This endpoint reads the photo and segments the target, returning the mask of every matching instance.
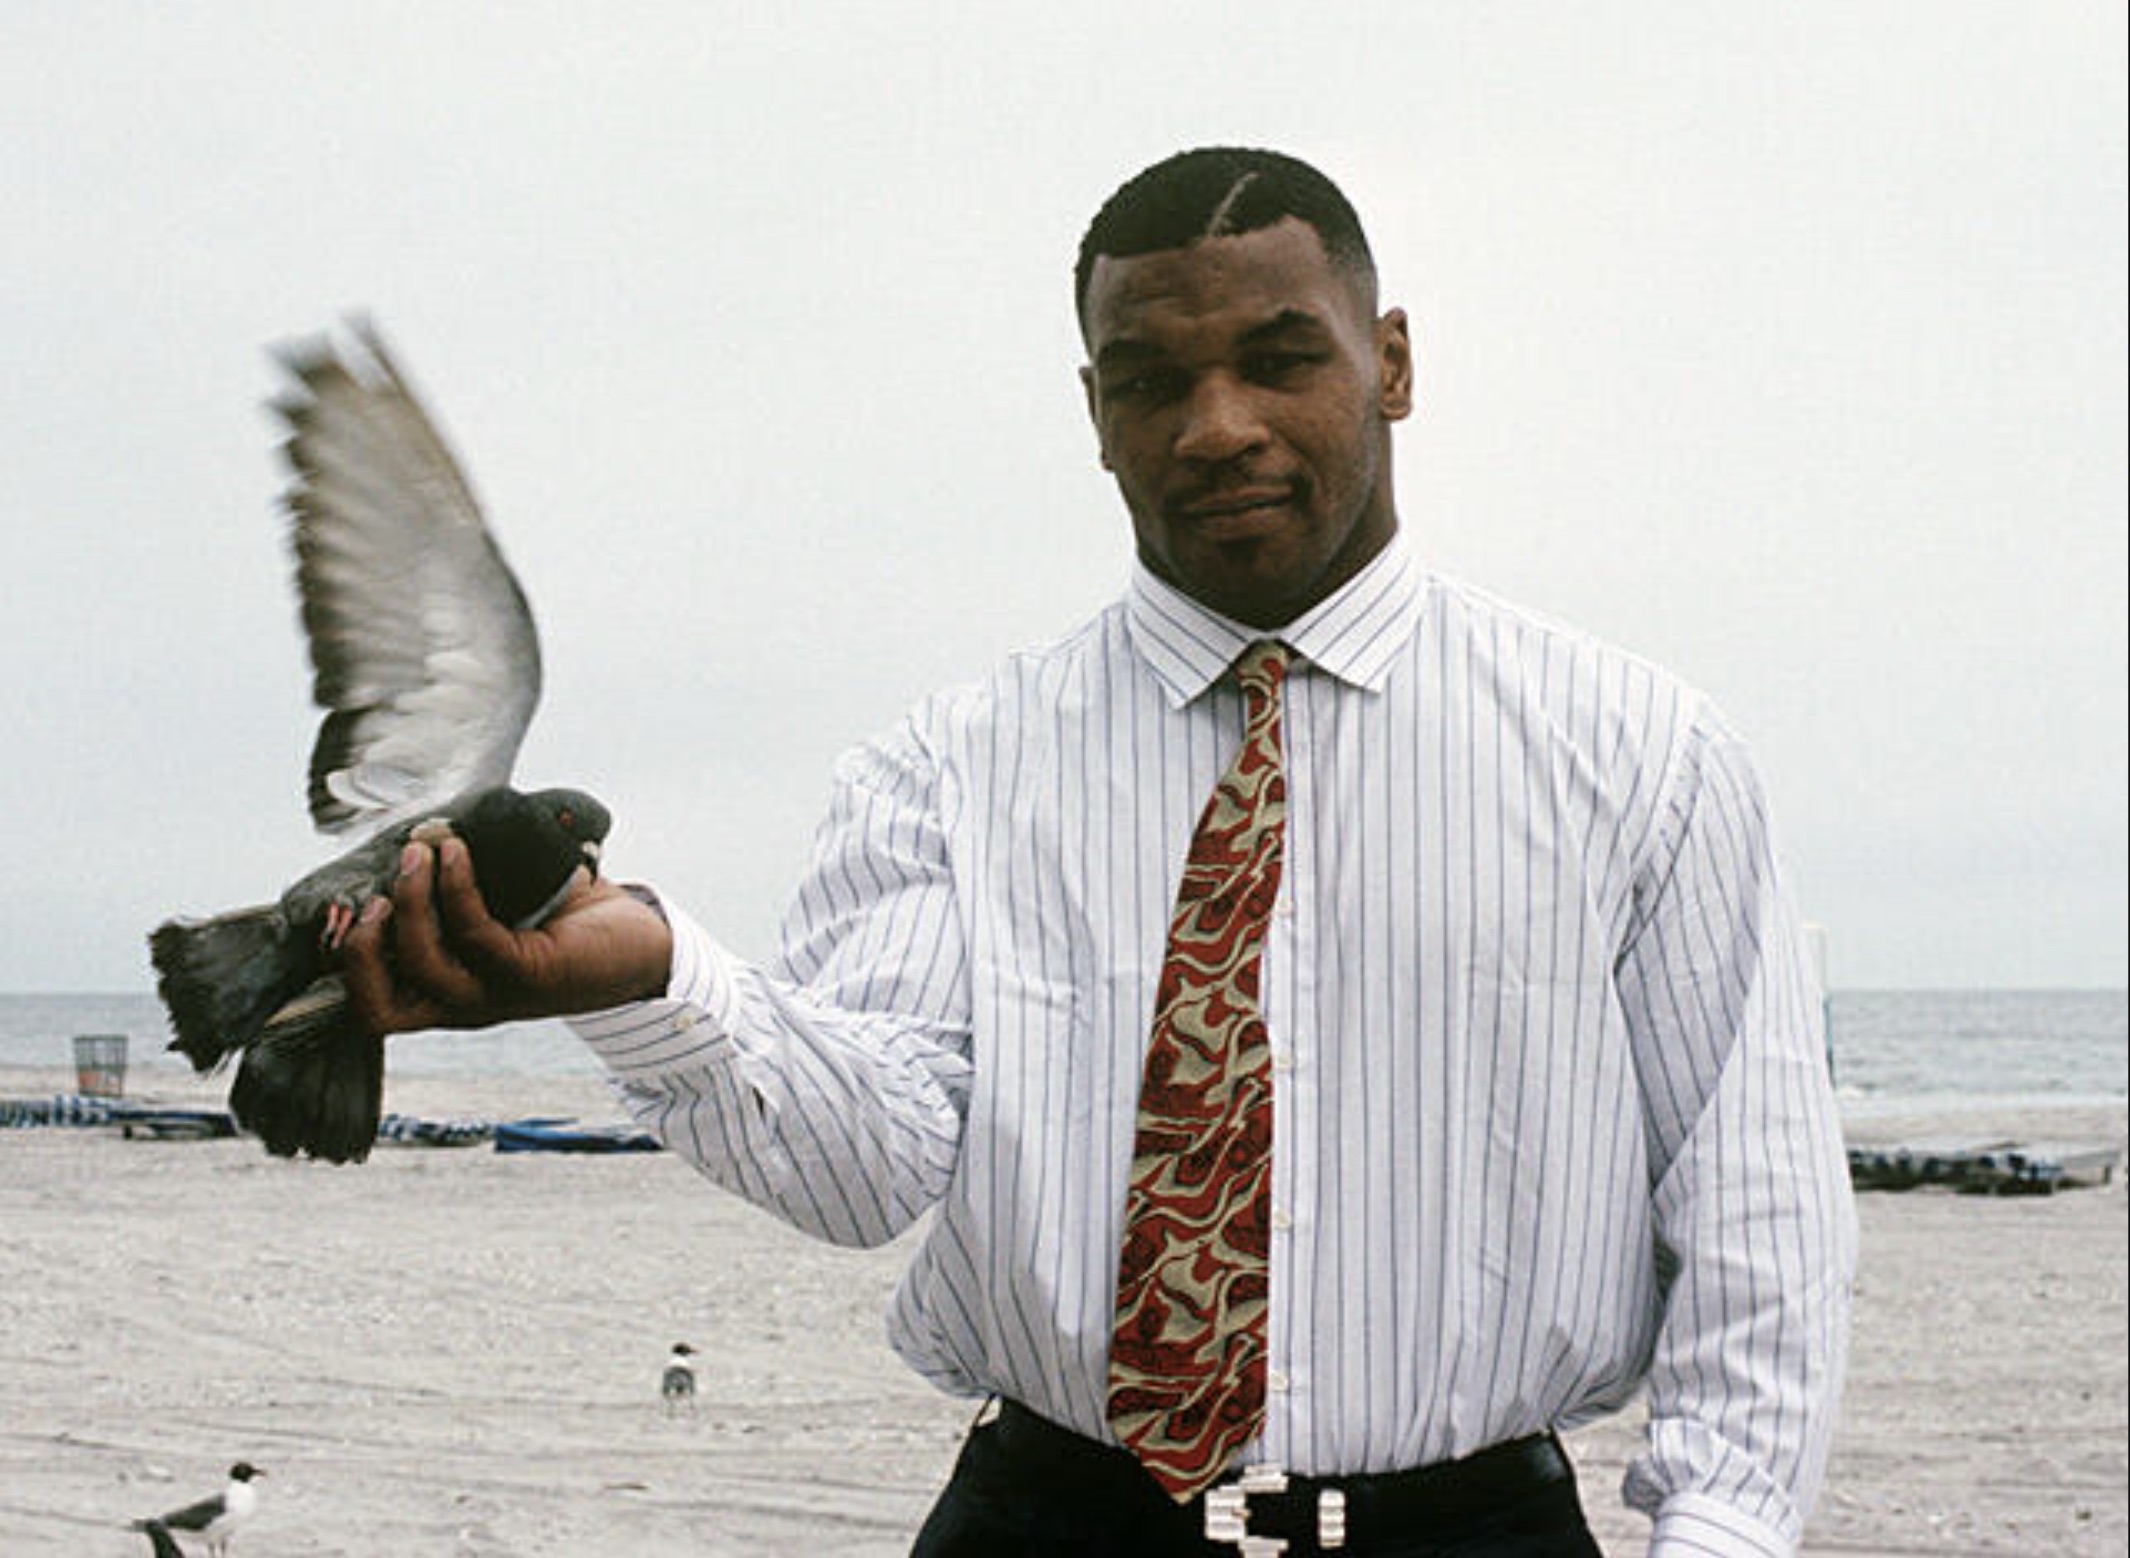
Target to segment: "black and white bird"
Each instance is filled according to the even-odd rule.
[[[660,1390],[667,1415],[672,1416],[684,1410],[692,1414],[696,1404],[697,1382],[693,1361],[696,1349],[684,1342],[675,1343],[662,1372]]]
[[[225,1558],[233,1532],[253,1515],[258,1503],[258,1491],[252,1484],[266,1473],[241,1460],[230,1469],[228,1484],[222,1492],[166,1514],[134,1522],[132,1529],[148,1534],[156,1558],[165,1558],[184,1552],[175,1539],[175,1532],[201,1538],[208,1558]]]
[[[356,320],[347,350],[320,336],[278,354],[293,383],[271,404],[288,430],[282,451],[293,477],[284,500],[316,703],[325,713],[310,756],[309,809],[316,828],[355,845],[287,888],[275,902],[160,925],[149,946],[178,1050],[203,1074],[238,1055],[231,1112],[274,1153],[346,1162],[367,1158],[382,1114],[383,1042],[353,1029],[334,954],[365,901],[391,888],[405,844],[453,833],[465,840],[490,911],[513,926],[535,925],[564,900],[580,868],[594,873],[611,818],[599,800],[574,789],[517,792],[508,783],[541,690],[541,655],[532,613],[453,454],[372,326]]]

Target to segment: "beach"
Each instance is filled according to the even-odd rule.
[[[234,1558],[615,1553],[633,1555],[902,1554],[947,1472],[974,1405],[938,1395],[900,1365],[881,1339],[881,1310],[907,1250],[841,1251],[810,1241],[712,1186],[670,1153],[575,1156],[383,1145],[359,1168],[277,1162],[248,1140],[134,1140],[102,1127],[0,1130],[0,1551],[70,1558],[146,1553],[128,1523],[212,1492],[240,1458],[265,1469],[260,1512],[235,1543]],[[1804,1547],[1811,1554],[2111,1554],[2130,1546],[2126,1413],[2126,1209],[2121,1176],[2108,1186],[2002,1199],[1931,1190],[1859,1195],[1863,1246],[1849,1387],[1826,1490]],[[422,1117],[623,1119],[596,1078],[393,1077],[386,1107]],[[1851,1127],[1860,1142],[1992,1137],[2124,1142],[2120,1104],[1879,1115]],[[1639,1434],[1640,1407],[1569,1437],[1587,1506],[1608,1556],[1640,1553],[1647,1522],[1620,1507],[1617,1484]],[[700,1349],[697,1409],[668,1416],[656,1390],[666,1351],[683,1339]],[[134,1092],[162,1103],[219,1107],[221,1087],[157,1071]],[[43,1097],[74,1090],[71,1070],[0,1067],[0,1096]]]

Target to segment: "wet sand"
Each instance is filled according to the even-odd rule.
[[[235,1543],[236,1558],[374,1558],[378,1555],[887,1555],[905,1553],[973,1411],[909,1376],[881,1340],[880,1313],[906,1251],[840,1252],[798,1236],[661,1153],[583,1157],[383,1146],[359,1169],[275,1162],[251,1142],[126,1140],[113,1128],[0,1130],[0,1551],[29,1558],[145,1554],[127,1523],[215,1490],[234,1459],[265,1467],[260,1514]],[[1847,1406],[1809,1554],[2122,1554],[2130,1544],[2126,1462],[2126,1210],[2121,1179],[2107,1187],[2010,1200],[1921,1191],[1862,1195],[1864,1250]],[[622,1118],[595,1080],[394,1078],[388,1108],[425,1116]],[[1851,1129],[1859,1141],[1981,1136],[2124,1141],[2120,1108],[1872,1120]],[[1587,1507],[1609,1555],[1640,1553],[1647,1523],[1620,1507],[1616,1488],[1638,1434],[1638,1408],[1572,1438]],[[677,1339],[701,1348],[698,1409],[668,1417],[656,1395],[660,1366]],[[134,1090],[159,1102],[220,1106],[218,1089],[153,1071]],[[70,1072],[0,1069],[0,1096],[71,1092]]]

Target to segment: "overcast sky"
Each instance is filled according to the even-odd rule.
[[[1353,195],[1417,339],[1420,408],[1397,445],[1401,514],[1431,563],[1655,658],[1711,692],[1760,757],[1806,914],[1827,925],[1837,987],[2125,984],[2124,8],[2108,3],[1472,4],[447,4],[400,5],[13,3],[0,56],[0,468],[6,505],[2,802],[12,823],[0,917],[0,990],[147,989],[144,933],[161,917],[264,899],[325,854],[302,809],[312,711],[279,516],[265,345],[371,309],[448,428],[541,619],[549,682],[520,777],[585,783],[615,805],[614,870],[658,881],[745,952],[762,951],[805,856],[834,755],[930,690],[1079,624],[1122,586],[1129,548],[1078,397],[1069,259],[1092,208],[1135,169],[1187,143],[1270,143],[1314,159]]]

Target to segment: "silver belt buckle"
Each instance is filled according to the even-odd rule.
[[[1271,1464],[1254,1464],[1243,1468],[1237,1480],[1209,1488],[1204,1499],[1204,1535],[1208,1541],[1234,1544],[1242,1558],[1278,1558],[1289,1549],[1286,1539],[1251,1535],[1248,1530],[1250,1500],[1254,1495],[1283,1493],[1290,1484],[1282,1468]],[[1341,1489],[1324,1489],[1319,1492],[1317,1511],[1317,1542],[1324,1551],[1342,1548],[1345,1542],[1345,1499]]]

